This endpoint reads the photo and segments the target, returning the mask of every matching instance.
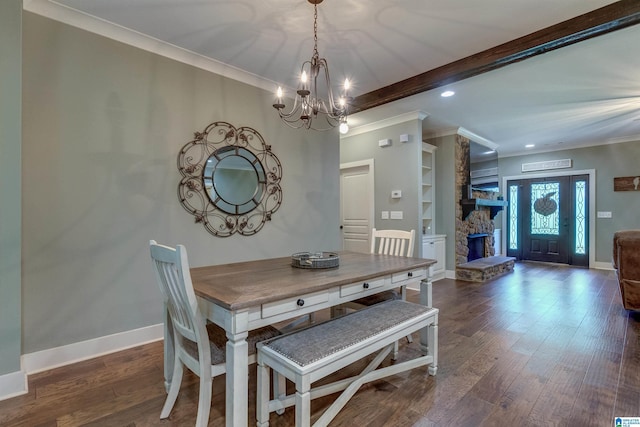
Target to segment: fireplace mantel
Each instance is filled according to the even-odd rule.
[[[498,212],[502,210],[507,206],[508,206],[508,202],[503,200],[483,199],[479,199],[465,199],[461,200],[462,212],[462,216],[463,220],[467,218],[472,211],[481,209],[483,207],[487,207],[490,211],[490,219],[494,219]]]

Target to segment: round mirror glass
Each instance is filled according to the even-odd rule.
[[[243,148],[225,147],[215,151],[207,160],[203,175],[205,189],[210,199],[218,209],[230,214],[242,215],[252,211],[261,201],[265,179],[265,172],[257,157],[250,151]]]

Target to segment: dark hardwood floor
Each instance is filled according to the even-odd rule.
[[[440,309],[439,334],[439,365],[437,377],[430,377],[424,367],[365,385],[338,415],[331,426],[612,426],[614,416],[640,416],[640,313],[627,312],[622,307],[614,272],[532,263],[517,263],[514,273],[480,284],[445,279],[434,283],[434,305]],[[186,375],[181,392],[170,419],[160,421],[159,414],[165,397],[162,369],[162,343],[158,342],[29,376],[29,394],[0,402],[0,426],[186,426],[194,424],[197,402],[197,376]],[[224,379],[222,375],[213,380],[214,394],[209,426],[224,425]],[[290,407],[283,416],[271,415],[271,426],[293,425],[293,411]],[[330,396],[312,402],[313,422],[336,396]],[[406,356],[418,352],[417,343],[408,344],[403,340],[400,353]],[[255,393],[251,391],[249,420],[253,426]],[[255,365],[250,370],[250,389],[255,388]],[[416,300],[417,294],[409,290],[409,299]]]

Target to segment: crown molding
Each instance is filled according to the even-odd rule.
[[[429,138],[427,139],[446,137],[444,136],[458,135],[462,136],[470,140],[478,143],[492,150],[498,150],[499,145],[489,140],[462,127],[455,128],[451,128],[438,131],[424,134],[424,138]]]
[[[380,129],[413,120],[419,120],[421,121],[428,117],[428,113],[421,111],[414,111],[399,115],[366,124],[352,128],[349,131],[345,136],[341,135],[341,139]]]
[[[536,149],[537,148],[524,150],[516,152],[503,154],[500,152],[499,158],[515,157],[528,155],[554,152],[567,151],[611,145],[622,143],[636,142],[640,142],[640,134],[635,135],[631,135],[623,137],[611,138],[599,141],[590,141],[579,144],[568,146],[562,146],[556,145],[551,147]]]
[[[89,32],[174,60],[207,71],[271,92],[278,86],[276,82],[266,79],[227,64],[213,60],[204,56],[121,26],[74,9],[51,0],[23,0],[23,10],[37,14]]]
[[[487,139],[468,130],[460,126],[456,131],[457,134],[477,143],[486,147],[492,150],[497,150],[499,145]]]

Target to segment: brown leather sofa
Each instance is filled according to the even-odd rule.
[[[614,233],[613,242],[613,265],[616,271],[624,308],[628,310],[640,310],[640,230],[622,230]]]

